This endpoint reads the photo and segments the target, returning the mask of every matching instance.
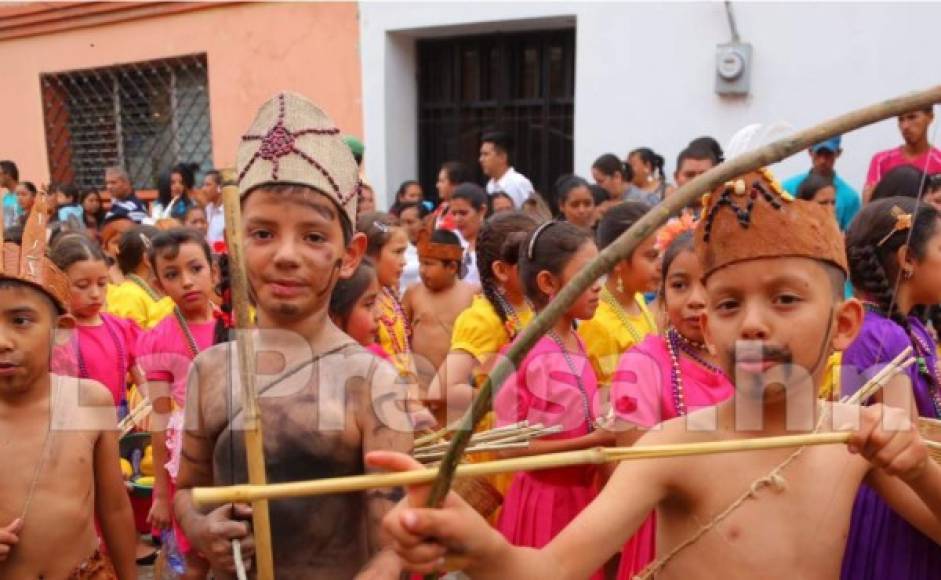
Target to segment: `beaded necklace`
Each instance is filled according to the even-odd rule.
[[[561,338],[554,330],[549,330],[546,334],[559,348],[570,371],[575,378],[577,386],[582,396],[583,408],[585,420],[589,432],[594,431],[594,424],[591,417],[589,396],[583,382],[581,373],[576,368]],[[579,350],[583,358],[588,358],[581,343],[577,340]]]
[[[508,319],[505,324],[505,328],[511,342],[524,326],[515,307],[509,301],[502,292],[496,290],[495,294],[500,305]],[[526,305],[532,310],[533,306],[528,298],[524,298]]]
[[[187,346],[193,360],[199,354],[200,350],[193,334],[192,333],[188,323],[179,307],[174,307],[174,314],[180,328],[187,342]]]
[[[153,301],[159,301],[161,298],[150,286],[148,283],[139,276],[135,274],[127,274],[125,278],[144,290]]]
[[[932,351],[930,345],[926,343],[918,334],[910,329],[907,332],[911,343],[916,352],[916,362],[918,366],[918,372],[928,381],[928,392],[937,417],[941,417],[941,382],[941,373],[938,368],[936,363],[934,369],[930,369],[928,363],[928,358]],[[869,302],[864,302],[864,306],[866,310],[887,318],[885,314],[879,305]]]
[[[118,366],[119,376],[123,382],[127,374],[127,359],[123,345],[112,325],[106,317],[101,316],[102,324],[106,329],[111,339],[118,354]],[[76,335],[76,347],[75,347],[79,373],[79,378],[91,378],[89,374],[85,360],[80,347],[80,341]]]
[[[402,307],[394,293],[387,287],[383,287],[382,292],[391,305],[395,316],[402,321],[403,327],[403,340],[399,341],[398,335],[396,332],[396,320],[384,314],[380,316],[379,320],[386,329],[392,343],[393,348],[396,353],[401,354],[410,352],[411,348],[410,340],[411,334],[411,327]]]
[[[630,320],[629,316],[624,308],[607,288],[603,288],[601,292],[601,299],[613,309],[620,322],[626,329],[631,336],[635,344],[642,341],[644,336]],[[649,314],[642,306],[640,310],[650,329],[655,328],[655,324],[651,319]],[[634,299],[638,306],[642,305],[635,295]]]
[[[683,379],[680,367],[680,355],[685,354],[702,366],[713,373],[723,373],[721,369],[705,360],[697,351],[697,343],[690,341],[671,326],[666,333],[666,344],[671,362],[671,376],[672,398],[678,416],[685,416],[687,412]]]

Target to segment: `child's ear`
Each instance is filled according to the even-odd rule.
[[[551,298],[555,296],[559,290],[558,286],[558,282],[555,276],[546,270],[543,270],[538,273],[536,278],[537,286],[541,293]]]
[[[500,260],[497,260],[491,263],[491,269],[494,275],[501,284],[505,284],[510,275],[510,269],[508,264]]]
[[[834,332],[831,344],[832,348],[839,351],[846,350],[858,335],[862,325],[865,311],[861,302],[855,298],[851,298],[842,302],[836,309],[835,313],[834,328]]]
[[[896,256],[899,267],[901,278],[904,280],[911,276],[915,268],[916,264],[914,257],[907,244],[904,244],[897,249]]]
[[[365,254],[367,245],[367,239],[365,234],[361,232],[356,232],[345,249],[341,260],[339,276],[342,279],[348,279],[355,272],[362,260]]]

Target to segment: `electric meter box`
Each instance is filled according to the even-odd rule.
[[[751,67],[752,59],[752,47],[749,43],[734,43],[721,44],[717,46],[716,59],[716,81],[715,90],[717,94],[725,96],[735,96],[748,95],[750,88]]]

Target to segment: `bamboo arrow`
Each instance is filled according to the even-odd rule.
[[[238,356],[245,444],[249,483],[256,485],[266,485],[266,476],[262,428],[257,401],[255,383],[255,351],[250,330],[253,325],[250,318],[248,281],[243,249],[240,196],[235,172],[232,168],[221,171],[223,185],[222,190],[233,307],[237,330],[236,337]],[[253,532],[256,549],[255,553],[259,580],[274,580],[274,566],[268,503],[264,500],[253,501]]]
[[[625,258],[672,215],[676,214],[700,196],[728,180],[779,161],[824,140],[894,116],[920,109],[941,101],[941,85],[928,89],[884,101],[829,120],[724,162],[692,180],[678,189],[650,211],[619,237],[573,279],[543,311],[539,313],[517,338],[487,378],[472,406],[464,416],[441,463],[428,500],[429,507],[440,507],[451,485],[452,479],[475,426],[490,408],[494,385],[502,385],[539,338],[553,326],[558,319],[591,284]]]

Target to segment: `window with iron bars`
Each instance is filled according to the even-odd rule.
[[[198,54],[114,66],[40,75],[48,155],[52,182],[73,183],[81,189],[103,189],[105,167],[117,165],[126,169],[136,189],[156,189],[160,175],[179,162],[196,163],[203,172],[212,166],[212,153],[206,54]]]

